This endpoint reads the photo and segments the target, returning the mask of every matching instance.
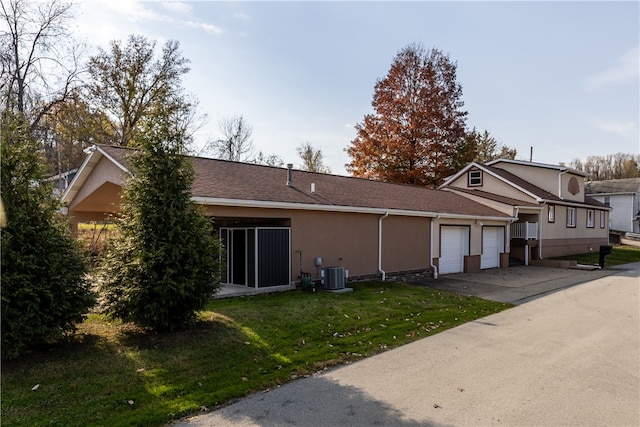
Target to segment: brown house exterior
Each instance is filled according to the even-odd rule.
[[[226,249],[227,270],[224,279],[225,283],[257,287],[291,285],[301,280],[302,272],[310,275],[319,280],[325,268],[344,267],[350,280],[369,278],[386,279],[478,271],[482,268],[507,267],[509,258],[509,223],[516,219],[508,213],[452,192],[318,173],[195,157],[192,160],[195,173],[192,194],[194,204],[202,205],[214,222]],[[109,146],[95,146],[87,150],[88,156],[61,199],[68,209],[72,224],[93,221],[104,221],[120,212],[120,190],[128,176],[126,148]]]
[[[517,219],[510,227],[510,256],[528,262],[528,261],[600,250],[599,245],[608,245],[610,208],[585,194],[585,180],[587,174],[562,166],[513,160],[499,159],[485,164],[471,163],[446,181],[440,188],[450,191],[491,207]]]

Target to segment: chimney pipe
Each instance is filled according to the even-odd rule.
[[[315,183],[311,183],[311,193],[314,194],[316,193],[316,185]]]
[[[292,187],[292,172],[293,164],[289,163],[288,165],[287,163],[287,181],[286,185],[290,187],[291,185]]]

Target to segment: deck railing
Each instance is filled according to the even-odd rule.
[[[511,224],[511,238],[528,239],[538,239],[538,223],[522,222],[524,223],[515,223]]]

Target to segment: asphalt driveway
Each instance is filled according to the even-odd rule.
[[[640,424],[640,343],[639,292],[640,262],[623,266],[612,275],[596,278],[586,283],[547,292],[544,298],[535,298],[524,304],[358,362],[290,383],[268,392],[256,393],[224,408],[179,422],[181,426],[344,426],[547,425],[601,425],[634,426]]]

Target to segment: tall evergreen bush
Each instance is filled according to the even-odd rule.
[[[147,123],[147,128],[135,141],[135,149],[129,154],[127,166],[132,173],[123,190],[122,213],[119,223],[119,237],[111,243],[101,267],[101,279],[106,312],[113,317],[133,322],[140,326],[158,331],[171,331],[188,327],[194,320],[198,310],[202,309],[219,287],[219,242],[214,236],[212,224],[205,215],[191,204],[191,187],[194,175],[190,158],[185,156],[185,135],[163,120]]]
[[[1,275],[2,359],[13,358],[24,353],[32,345],[52,342],[73,331],[84,315],[96,303],[86,278],[86,264],[76,243],[71,235],[69,224],[57,213],[60,204],[53,196],[53,184],[44,180],[46,160],[40,155],[37,141],[29,134],[27,123],[20,117],[5,111],[1,125],[1,195],[6,215],[6,223],[1,232]]]

